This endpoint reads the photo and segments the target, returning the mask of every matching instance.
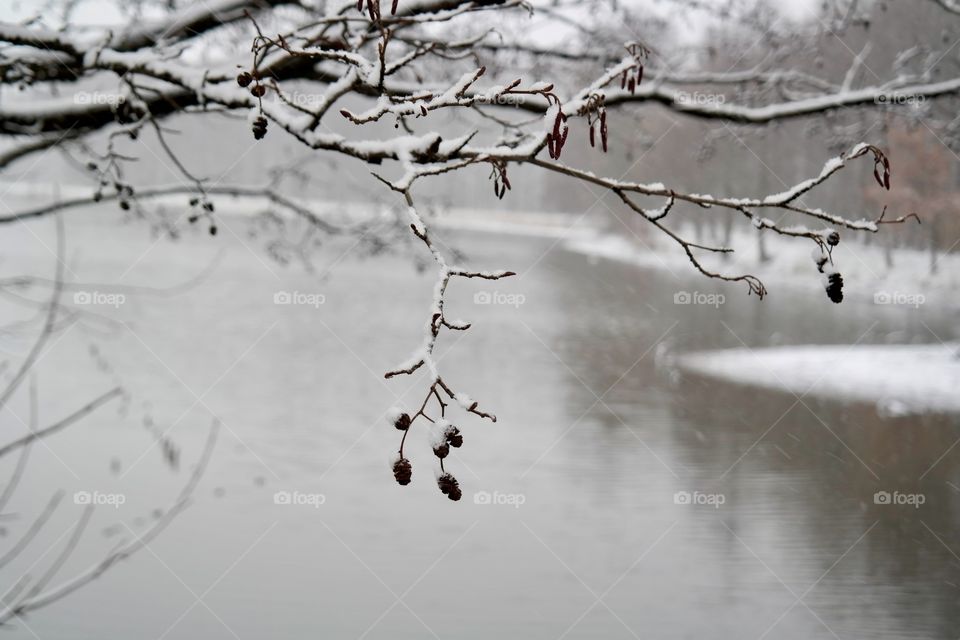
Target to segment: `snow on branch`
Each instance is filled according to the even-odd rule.
[[[440,474],[439,487],[450,500],[459,500],[461,496],[458,481],[445,469],[444,460],[449,453],[449,446],[458,447],[463,443],[460,431],[445,421],[447,404],[452,400],[464,411],[496,423],[496,416],[481,409],[478,403],[464,394],[455,392],[441,376],[434,358],[434,348],[442,330],[467,331],[471,325],[461,320],[452,320],[447,317],[445,309],[447,287],[453,278],[497,280],[515,275],[512,271],[485,272],[450,266],[443,255],[432,241],[424,221],[417,210],[410,192],[404,191],[411,231],[428,249],[436,263],[438,272],[422,344],[406,362],[385,374],[387,379],[401,375],[412,375],[422,367],[427,368],[429,385],[426,396],[418,410],[411,415],[398,409],[391,416],[391,421],[397,429],[404,432],[393,467],[396,479],[401,485],[409,483],[413,467],[404,454],[404,446],[409,429],[419,418],[441,428],[441,438],[434,443],[434,454],[439,458]],[[439,415],[438,419],[428,414],[428,406],[431,400],[435,401]]]

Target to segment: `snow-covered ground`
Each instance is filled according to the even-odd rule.
[[[675,361],[681,370],[725,380],[788,392],[802,397],[808,394],[822,397],[876,403],[881,411],[898,415],[928,412],[960,412],[960,344],[937,344],[933,345],[799,346],[758,349],[737,349],[690,353],[679,356]]]

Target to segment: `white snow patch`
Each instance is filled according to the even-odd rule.
[[[915,414],[933,411],[960,412],[960,343],[928,345],[797,346],[756,349],[736,349],[688,353],[677,357],[676,363],[681,370],[709,377],[796,394],[874,403],[886,414],[895,415]]]

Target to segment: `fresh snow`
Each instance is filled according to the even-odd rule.
[[[797,346],[756,349],[745,348],[691,353],[678,356],[674,361],[681,371],[795,394],[801,398],[807,395],[836,399],[875,403],[883,413],[900,415],[933,412],[960,412],[960,343],[926,345]]]

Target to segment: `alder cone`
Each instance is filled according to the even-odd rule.
[[[463,439],[462,435],[457,427],[452,425],[447,428],[445,434],[446,442],[452,447],[457,448],[461,447],[463,443]]]
[[[446,495],[450,500],[457,501],[461,499],[462,493],[456,478],[449,473],[444,473],[438,477],[438,485],[442,493]]]
[[[263,116],[259,116],[252,122],[252,129],[255,139],[258,140],[264,138],[267,132],[267,119]]]
[[[837,304],[841,303],[843,299],[843,294],[842,290],[843,284],[843,280],[841,274],[837,273],[833,273],[828,276],[828,284],[826,288],[827,294],[831,301]]]
[[[412,478],[412,467],[410,461],[405,458],[400,458],[394,463],[393,470],[396,481],[401,485],[406,485],[410,483]]]

